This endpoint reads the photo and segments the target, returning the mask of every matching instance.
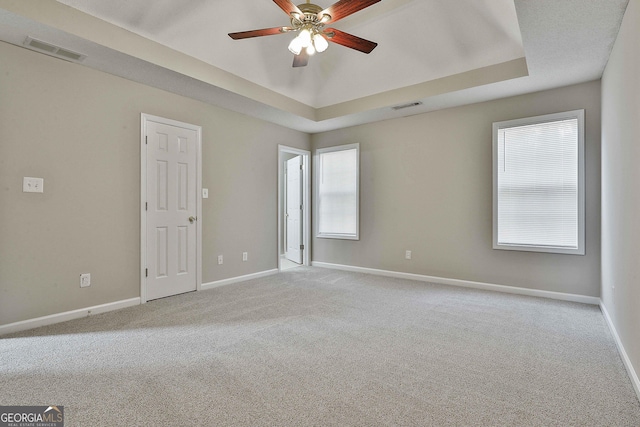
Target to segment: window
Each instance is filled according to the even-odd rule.
[[[493,248],[500,249],[585,255],[584,230],[585,226],[584,203],[584,109],[524,119],[493,123]]]
[[[321,149],[316,150],[317,171],[316,180],[316,191],[318,227],[317,237],[359,240],[359,143],[341,146]]]

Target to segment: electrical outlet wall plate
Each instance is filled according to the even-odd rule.
[[[43,193],[43,178],[27,177],[23,177],[23,192]]]
[[[80,274],[80,286],[81,288],[85,287],[89,287],[91,283],[91,277],[90,273],[82,273],[84,274]]]

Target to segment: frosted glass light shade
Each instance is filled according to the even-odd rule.
[[[321,53],[325,51],[328,47],[328,43],[326,39],[321,34],[317,33],[313,36],[313,43],[316,51]]]
[[[308,47],[311,43],[312,40],[310,31],[306,29],[302,29],[304,30],[301,30],[297,38],[300,40],[302,47]]]
[[[295,55],[299,55],[303,47],[302,42],[298,36],[292,40],[288,47],[289,51]]]

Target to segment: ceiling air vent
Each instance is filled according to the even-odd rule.
[[[80,54],[39,40],[27,37],[22,45],[33,50],[53,56],[65,60],[75,62],[82,62],[86,57],[86,55]]]
[[[390,107],[394,110],[400,110],[417,106],[422,105],[422,102],[414,102],[406,104]]]

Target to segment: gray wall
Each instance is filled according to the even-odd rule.
[[[637,374],[640,370],[640,194],[638,189],[640,181],[640,44],[640,3],[630,0],[618,37],[602,79],[602,299]]]
[[[140,240],[139,208],[140,198],[140,112],[200,125],[203,129],[203,187],[209,187],[209,199],[203,201],[203,283],[277,268],[277,144],[283,144],[309,150],[311,137],[305,134],[13,46],[0,42],[0,325],[32,318],[139,296]],[[22,193],[22,176],[44,177],[44,194]],[[79,289],[79,273],[92,273],[92,287]],[[218,254],[225,254],[225,263],[219,267],[215,261]],[[249,251],[249,262],[241,262],[242,251]]]
[[[590,82],[585,84],[354,127],[311,136],[313,149],[351,143],[360,143],[361,152],[360,201],[360,241],[313,238],[313,260],[317,261],[522,287],[599,297],[600,284],[600,82]],[[570,110],[586,109],[586,256],[492,250],[492,122]],[[412,250],[413,260],[404,260],[405,250]]]

